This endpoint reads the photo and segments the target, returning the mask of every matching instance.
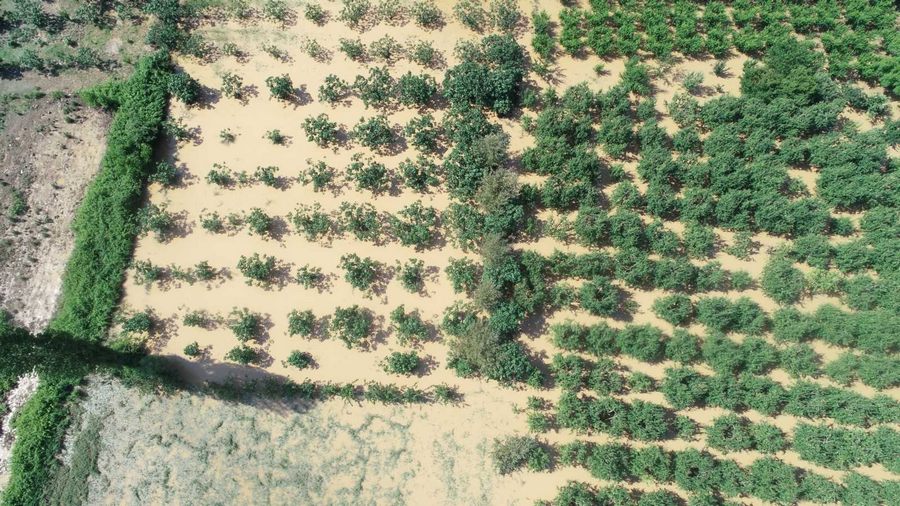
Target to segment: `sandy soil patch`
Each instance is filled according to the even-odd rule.
[[[106,113],[77,105],[76,99],[63,98],[58,100],[47,97],[36,101],[23,115],[11,114],[6,118],[6,128],[0,135],[0,204],[4,214],[0,219],[0,305],[14,315],[16,321],[33,332],[43,330],[54,313],[61,284],[61,277],[74,242],[70,224],[87,186],[98,170],[105,147],[105,134],[110,118]]]

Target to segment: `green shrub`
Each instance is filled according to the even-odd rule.
[[[491,457],[494,463],[494,468],[502,475],[509,474],[526,466],[532,471],[540,471],[549,469],[551,464],[549,452],[535,439],[524,436],[509,436],[503,439],[495,439],[491,453]]]
[[[428,327],[422,319],[417,309],[407,313],[404,306],[400,305],[390,313],[390,319],[396,330],[400,344],[405,345],[418,343],[427,340],[429,331]]]
[[[272,222],[272,218],[267,215],[261,208],[252,208],[246,218],[246,222],[252,234],[263,236],[269,232]]]
[[[200,356],[202,352],[201,349],[196,341],[195,341],[185,346],[183,352],[186,356],[191,357],[196,357]]]
[[[417,293],[421,291],[423,287],[425,273],[424,262],[419,259],[410,259],[401,265],[398,260],[397,268],[399,280],[404,289],[411,293]]]
[[[588,459],[588,467],[591,475],[601,480],[618,481],[622,481],[630,477],[631,469],[631,450],[626,446],[619,444],[605,444],[596,446]]]
[[[393,233],[403,246],[412,246],[418,249],[425,248],[432,244],[435,239],[439,216],[436,209],[424,206],[420,200],[406,206],[397,213],[390,216],[389,220]]]
[[[765,294],[780,304],[792,304],[797,302],[805,291],[805,279],[803,273],[798,269],[794,267],[789,259],[783,256],[773,256],[764,268],[760,284]]]
[[[313,359],[310,353],[293,350],[285,361],[285,365],[289,365],[298,369],[305,369],[309,367],[313,364]]]
[[[276,262],[274,257],[266,255],[260,256],[257,252],[248,257],[243,255],[241,256],[237,265],[238,270],[247,278],[247,283],[252,284],[255,282],[262,285],[266,285],[271,282],[275,272]]]
[[[278,76],[271,76],[266,78],[265,82],[269,90],[272,97],[282,100],[289,100],[294,94],[294,87],[291,78],[286,74]]]
[[[302,232],[308,241],[313,242],[327,236],[332,233],[335,227],[328,213],[322,211],[319,203],[316,203],[311,206],[300,206],[292,212],[288,214],[288,219],[294,226],[298,232]]]
[[[153,167],[153,149],[166,111],[166,79],[169,69],[169,59],[165,53],[156,53],[139,61],[129,81],[117,87],[116,101],[118,108],[107,135],[107,148],[98,174],[87,190],[74,220],[75,245],[64,274],[59,307],[49,328],[94,341],[102,339],[120,298],[123,274],[131,258],[134,239],[137,233],[136,214],[146,180]]]
[[[309,142],[313,142],[320,146],[327,146],[336,142],[338,138],[338,126],[336,122],[332,122],[326,114],[322,113],[314,117],[306,117],[301,125]]]
[[[241,342],[245,342],[256,338],[261,331],[261,321],[259,315],[251,312],[246,308],[240,309],[235,308],[231,312],[227,323],[229,328]]]
[[[378,151],[385,149],[394,141],[394,134],[385,116],[377,116],[367,119],[360,119],[351,132],[351,137],[365,147]]]
[[[305,337],[311,337],[315,329],[315,316],[311,310],[297,311],[299,310],[292,310],[288,317],[288,334],[291,336],[299,335]]]
[[[766,501],[782,504],[792,504],[799,498],[799,486],[796,469],[770,457],[765,457],[756,461],[750,466],[748,484],[750,494]]]
[[[690,321],[693,314],[693,304],[688,296],[681,294],[674,294],[657,298],[654,302],[652,308],[654,313],[662,319],[673,325],[683,325]]]
[[[233,348],[226,353],[224,358],[226,360],[238,363],[242,365],[248,365],[257,362],[260,358],[258,352],[252,348],[246,345],[240,345]]]
[[[751,449],[754,443],[750,427],[747,420],[732,414],[717,417],[706,431],[707,437],[707,443],[712,447],[724,451],[734,452]]]
[[[633,451],[631,463],[631,473],[639,479],[650,479],[656,482],[663,483],[670,481],[672,470],[672,458],[670,454],[658,446],[649,446]]]
[[[335,333],[340,340],[343,341],[348,348],[361,345],[365,339],[369,336],[372,330],[372,316],[369,311],[359,307],[357,304],[346,308],[337,307],[331,322],[331,331]]]
[[[341,256],[340,266],[345,272],[344,278],[352,287],[364,291],[370,291],[377,280],[381,264],[367,257],[363,259],[354,253]]]
[[[386,357],[382,363],[382,367],[386,372],[391,374],[410,375],[414,373],[419,368],[421,361],[416,352],[393,352]]]
[[[467,258],[456,259],[450,258],[448,265],[444,270],[456,293],[472,293],[477,285],[478,281],[479,266],[474,262]]]

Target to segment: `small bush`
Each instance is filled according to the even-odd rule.
[[[257,253],[249,257],[242,255],[237,265],[239,271],[248,279],[246,283],[251,284],[255,282],[261,284],[267,284],[271,281],[275,271],[276,262],[274,257],[266,255],[261,256]]]
[[[324,147],[337,142],[339,129],[337,123],[330,121],[328,116],[323,113],[313,117],[308,117],[302,122],[302,127],[309,142],[313,142],[320,146]]]
[[[240,345],[233,348],[227,352],[224,358],[229,361],[235,362],[242,365],[247,365],[255,363],[259,358],[258,352],[252,348],[246,345]]]
[[[288,332],[290,336],[299,335],[303,337],[308,337],[312,336],[315,329],[315,316],[311,310],[297,311],[299,310],[292,310],[288,317]]]
[[[245,342],[256,338],[261,329],[261,322],[260,317],[256,314],[251,312],[246,308],[240,309],[234,308],[230,314],[227,325],[230,329],[241,342]]]
[[[340,340],[343,341],[348,348],[361,345],[365,338],[369,336],[371,332],[372,322],[372,317],[370,312],[356,305],[346,308],[340,307],[336,308],[334,315],[331,321],[331,331],[335,333]]]
[[[266,84],[272,97],[281,100],[289,100],[294,94],[294,87],[291,78],[286,74],[278,76],[271,76],[266,78]]]
[[[495,440],[491,454],[495,469],[502,475],[508,474],[527,466],[530,470],[539,471],[550,469],[550,457],[548,452],[539,442],[532,438],[524,436],[509,436],[503,439]]]
[[[421,362],[419,356],[414,352],[392,352],[383,361],[382,366],[385,372],[392,374],[407,375],[413,374],[419,367]]]
[[[305,369],[309,367],[313,364],[313,360],[312,355],[307,352],[304,352],[293,350],[283,364],[289,365],[298,369]]]

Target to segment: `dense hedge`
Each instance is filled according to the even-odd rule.
[[[714,458],[711,454],[693,449],[671,452],[655,447],[635,449],[623,444],[599,444],[576,442],[560,447],[561,464],[586,467],[594,477],[604,480],[632,482],[641,479],[648,479],[658,483],[673,483],[696,498],[721,494],[728,497],[748,496],[779,504],[791,504],[801,500],[817,503],[873,504],[886,503],[897,488],[897,482],[889,481],[877,482],[853,473],[845,478],[843,485],[831,481],[820,475],[791,466],[771,457],[760,458],[747,467],[741,467],[731,460]],[[609,487],[597,491],[583,484],[570,484],[561,488],[553,504],[562,505],[591,504],[681,504],[674,496],[651,498],[652,502],[645,502],[648,494],[643,494],[639,499],[622,487]]]
[[[170,69],[169,55],[159,52],[142,59],[128,82],[116,87],[102,86],[83,92],[85,101],[93,105],[115,103],[116,114],[108,132],[107,147],[99,173],[89,188],[74,220],[75,246],[65,271],[58,313],[51,325],[51,329],[68,333],[79,338],[97,341],[103,339],[121,294],[123,274],[131,256],[135,237],[138,232],[137,215],[146,180],[153,167],[153,151],[165,114],[167,99],[167,79]]]

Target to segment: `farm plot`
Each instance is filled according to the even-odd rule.
[[[204,89],[199,106],[172,108],[172,150],[152,184],[117,331],[144,337],[155,353],[180,356],[184,371],[195,380],[224,380],[231,374],[359,384],[371,381],[432,388],[453,385],[464,396],[498,388],[487,411],[523,409],[490,452],[501,475],[526,467],[557,487],[579,478],[559,491],[558,503],[595,500],[669,504],[737,497],[748,503],[879,502],[897,486],[898,410],[896,283],[896,213],[890,196],[896,105],[874,91],[828,73],[814,48],[792,38],[776,38],[766,52],[720,50],[692,59],[691,36],[713,45],[715,30],[735,28],[721,3],[701,10],[680,1],[672,12],[661,3],[639,15],[626,6],[546,7],[559,22],[561,51],[545,50],[547,19],[538,11],[526,32],[523,18],[502,29],[511,2],[492,3],[494,32],[478,34],[488,15],[475,3],[438,4],[446,19],[425,31],[421,19],[397,20],[387,1],[377,7],[349,0],[338,6],[289,8],[278,2],[264,3],[261,15],[222,19],[197,31],[217,48],[213,62],[179,61]],[[705,34],[674,31],[684,52],[674,54],[659,30],[657,12],[704,25]],[[517,500],[552,499],[553,491],[542,488]],[[604,36],[616,38],[619,50],[605,51]],[[627,28],[648,29],[646,41]]]

